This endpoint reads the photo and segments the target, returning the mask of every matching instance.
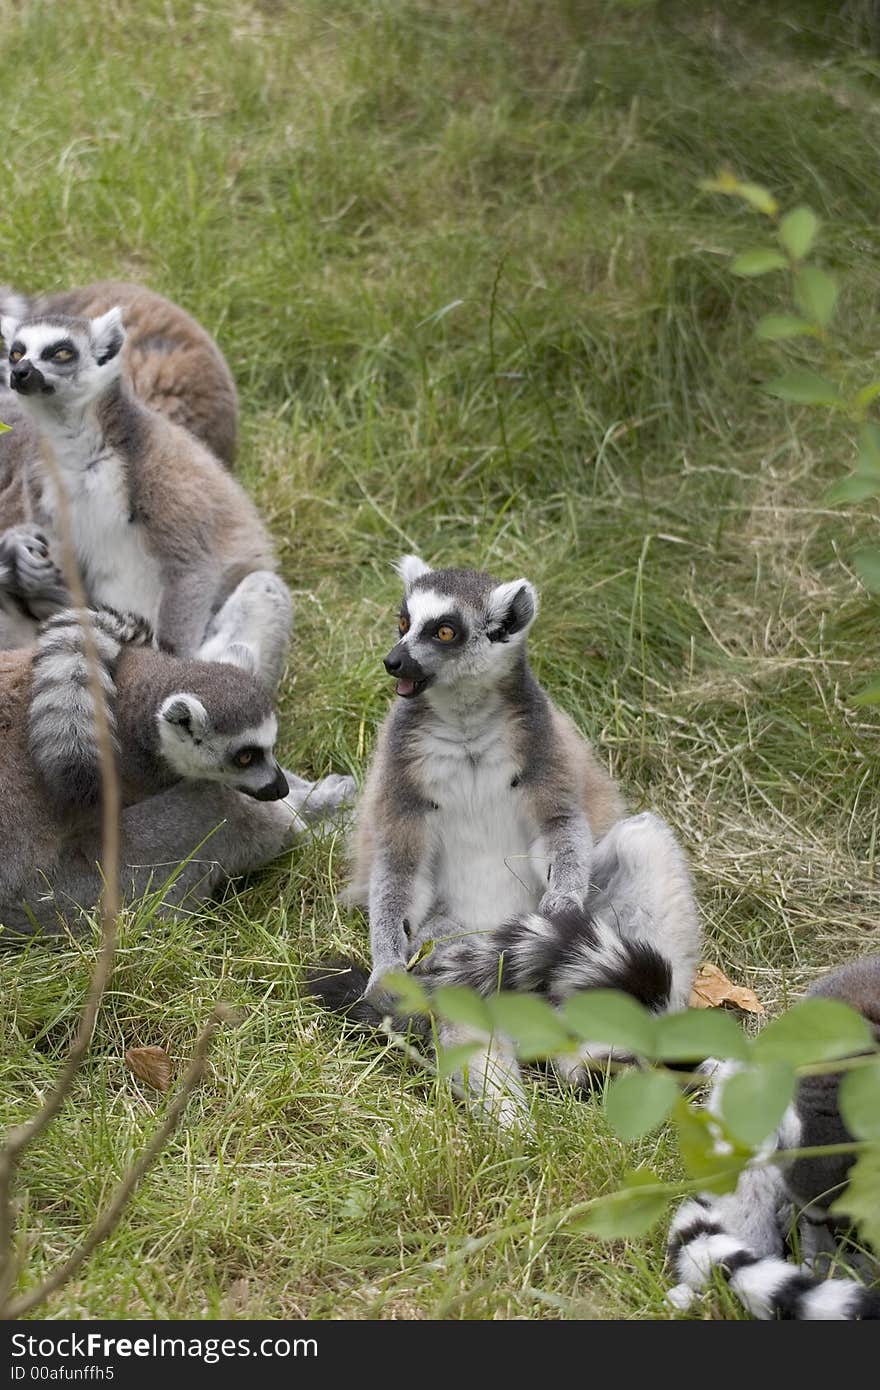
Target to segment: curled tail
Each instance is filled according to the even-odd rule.
[[[759,1252],[733,1229],[725,1217],[723,1202],[706,1195],[684,1202],[672,1222],[666,1253],[678,1282],[666,1295],[671,1304],[680,1311],[689,1307],[695,1296],[710,1284],[716,1269],[749,1313],[758,1319],[835,1320],[880,1320],[880,1294],[849,1278],[821,1278],[773,1253]],[[753,1173],[753,1181],[765,1175]]]
[[[448,984],[467,985],[485,995],[499,989],[540,993],[556,1004],[577,991],[599,988],[617,989],[628,993],[653,1012],[661,1012],[669,1007],[672,982],[671,962],[648,941],[621,936],[601,909],[597,912],[574,908],[548,915],[533,913],[518,917],[487,932],[467,936],[460,943],[443,948],[424,962],[423,971],[433,986]]]
[[[32,665],[33,676],[29,714],[29,746],[34,765],[50,798],[58,807],[95,805],[99,801],[101,784],[100,758],[89,675],[88,645],[78,609],[65,609],[44,623],[39,632]],[[93,639],[98,678],[105,698],[114,753],[117,749],[114,704],[116,663],[125,645],[149,645],[153,636],[148,624],[134,615],[121,615],[110,609],[86,610]]]

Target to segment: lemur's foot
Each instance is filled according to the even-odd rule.
[[[39,528],[29,524],[10,528],[0,536],[0,569],[3,573],[6,587],[24,602],[35,618],[47,616],[66,601],[67,595],[63,577],[52,556],[48,536]]]
[[[290,790],[286,801],[295,808],[304,823],[328,819],[353,807],[357,794],[357,785],[353,777],[340,774],[331,774],[316,782],[310,782],[285,769]]]
[[[274,690],[281,678],[287,655],[293,623],[293,605],[289,591],[281,578],[271,571],[256,571],[247,576],[227,599],[213,619],[197,655],[204,661],[228,661],[249,670]]]

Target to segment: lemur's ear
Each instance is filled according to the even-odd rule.
[[[90,331],[96,359],[99,364],[104,364],[118,355],[125,340],[125,331],[123,325],[121,307],[115,306],[104,314],[90,320]]]
[[[394,564],[394,569],[404,582],[407,593],[409,592],[417,580],[424,575],[431,573],[431,568],[422,559],[415,555],[405,555]]]
[[[488,626],[490,639],[494,641],[506,641],[513,635],[526,632],[536,617],[538,606],[538,595],[533,585],[527,579],[517,579],[497,586],[490,594],[488,606]]]
[[[0,336],[2,336],[8,350],[14,341],[20,320],[15,315],[9,314],[0,315]]]
[[[182,739],[200,740],[205,734],[209,725],[209,716],[204,706],[196,696],[183,692],[167,697],[159,709],[158,718],[160,722],[169,726]]]
[[[224,663],[232,665],[251,676],[257,677],[261,671],[257,654],[252,647],[242,642],[233,642],[216,659]]]

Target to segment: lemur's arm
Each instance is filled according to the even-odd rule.
[[[376,854],[370,879],[368,905],[372,969],[365,995],[379,1007],[387,998],[381,988],[381,981],[388,972],[404,969],[410,952],[410,930],[429,909],[431,898],[430,882],[421,865],[421,856],[411,852],[395,852],[383,847]]]
[[[587,816],[579,809],[552,811],[539,821],[543,842],[549,861],[548,886],[537,910],[543,913],[553,913],[574,905],[582,906],[589,892],[593,850],[593,835]]]
[[[200,560],[197,567],[189,570],[177,565],[169,565],[163,572],[163,592],[159,611],[157,636],[160,646],[183,658],[195,656],[202,644],[211,621],[220,580],[219,569]]]

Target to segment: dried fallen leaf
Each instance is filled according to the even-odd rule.
[[[692,990],[689,1002],[691,1008],[716,1008],[727,1004],[732,1005],[745,1012],[761,1015],[766,1011],[754,991],[746,987],[733,984],[718,967],[708,963],[702,963],[699,968]]]
[[[130,1048],[125,1054],[125,1062],[138,1078],[158,1090],[164,1092],[169,1090],[171,1082],[171,1059],[162,1047],[156,1046]]]

